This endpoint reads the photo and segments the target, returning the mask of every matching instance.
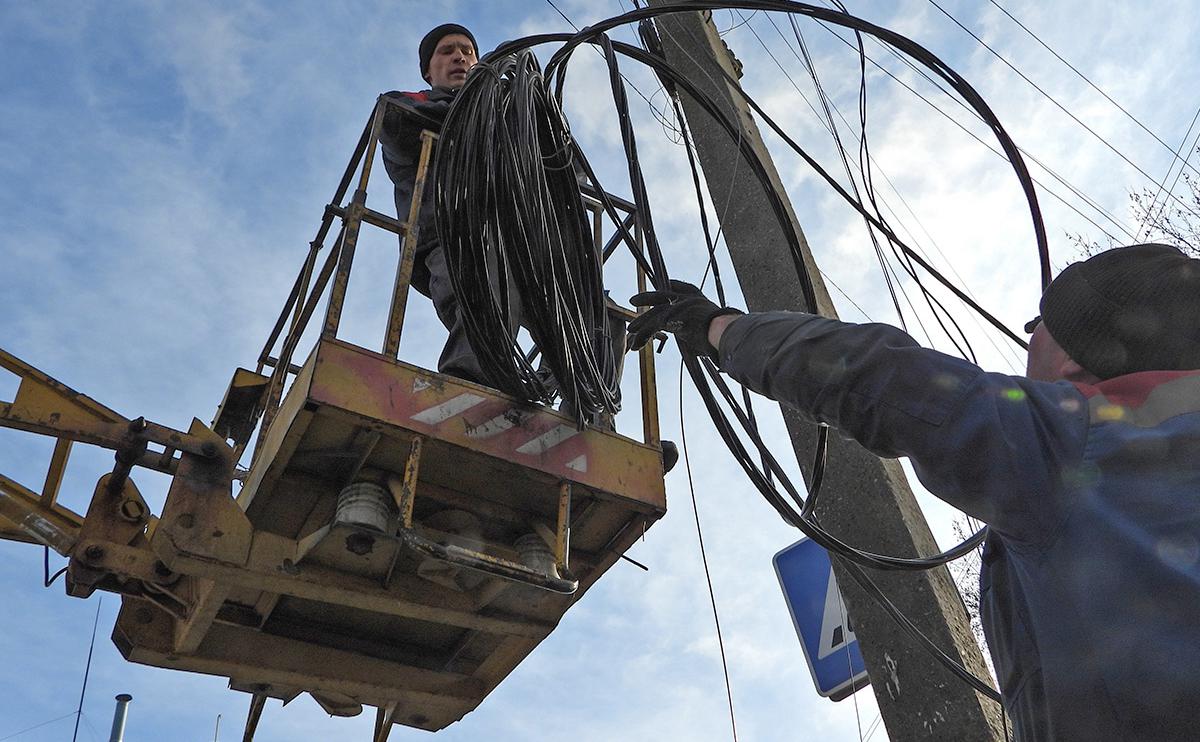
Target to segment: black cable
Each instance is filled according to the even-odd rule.
[[[82,684],[72,739],[72,742],[76,742],[79,726],[79,722],[82,715],[82,708],[86,692],[94,649],[94,644],[103,597],[101,596],[99,599],[95,616]]]
[[[443,125],[434,176],[437,226],[468,339],[488,380],[499,389],[532,401],[548,403],[559,393],[581,421],[600,414],[616,414],[620,403],[601,276],[602,254],[593,242],[574,167],[575,149],[568,128],[531,51],[478,64],[458,96]],[[522,323],[529,331],[554,379],[538,372],[516,338]]]
[[[49,570],[49,550],[48,546],[44,546],[44,587],[49,588],[57,578],[67,571],[67,565],[57,571],[51,577]]]
[[[738,737],[731,684],[719,616],[703,536],[696,495],[694,487],[685,427],[684,422],[683,385],[679,383],[679,408],[681,441],[685,467],[692,504],[698,542],[712,610],[724,677],[733,739],[736,742]]]
[[[688,3],[678,3],[636,10],[596,23],[577,34],[560,48],[547,65],[547,73],[577,46],[619,25],[667,13],[733,7],[749,10],[773,10],[796,13],[861,31],[882,40],[922,63],[944,80],[978,112],[995,134],[1017,175],[1030,207],[1038,249],[1043,285],[1049,283],[1051,271],[1045,232],[1033,185],[1020,153],[990,108],[969,83],[930,51],[906,37],[848,14],[802,3],[779,0],[742,0],[734,2],[714,2],[710,0],[695,0]],[[506,43],[491,54],[501,54],[544,41],[558,40],[555,35],[544,35]],[[813,167],[815,163],[763,113],[749,97],[745,99],[784,140]],[[835,186],[843,198],[848,197],[840,187]],[[641,60],[648,64],[654,64],[653,60]]]
[[[806,504],[783,475],[779,481],[800,511],[784,500],[764,474],[764,470],[783,474],[717,372],[707,361],[703,367],[696,358],[685,356],[684,361],[718,430],[753,483],[780,515],[826,548],[852,561],[883,569],[924,569],[970,552],[984,536],[982,532],[942,555],[923,559],[902,559],[864,552],[834,538],[815,523],[800,516]],[[544,35],[513,42],[485,57],[485,61],[546,41],[566,41],[547,64],[545,76],[556,78],[556,98],[561,100],[567,62],[574,48],[585,42],[600,46],[607,62],[630,172],[634,202],[646,225],[647,256],[654,270],[650,278],[659,287],[667,282],[666,268],[650,222],[649,206],[637,161],[636,147],[614,52],[648,64],[704,107],[739,145],[743,157],[763,184],[783,224],[788,214],[768,184],[762,163],[740,140],[740,129],[690,82],[644,51],[609,40],[603,33],[611,19],[574,35]],[[751,9],[785,8],[875,34],[931,67],[976,109],[996,134],[1025,191],[1033,217],[1043,278],[1048,281],[1048,254],[1032,182],[1015,146],[982,100],[967,83],[929,53],[908,40],[849,16],[795,3],[742,2],[736,6]],[[746,100],[781,137],[867,219],[899,244],[907,257],[953,290],[957,289],[899,240],[877,213],[873,214],[837,184],[747,96]],[[707,372],[765,460],[762,469],[755,465],[718,405],[703,376]],[[793,259],[810,307],[814,306],[810,279],[805,271],[798,245],[793,244]],[[674,10],[693,10],[706,3],[693,3],[683,7],[675,6],[628,13],[621,18],[634,21],[639,13],[647,17]],[[983,310],[957,292],[966,301],[982,314]],[[626,240],[637,256],[633,241]],[[586,159],[579,159],[586,169]],[[819,482],[812,488],[819,492]]]
[[[744,446],[720,411],[716,398],[707,384],[698,384],[698,390],[715,420],[718,431],[734,452],[735,458],[752,481],[759,485],[760,491],[787,522],[830,551],[859,564],[885,570],[921,570],[939,566],[971,552],[986,536],[985,528],[953,548],[935,556],[922,558],[906,558],[883,555],[856,548],[832,535],[815,522],[800,516],[801,510],[795,510],[772,488],[764,487],[765,477],[748,455]],[[791,500],[803,509],[804,501],[782,467],[766,448],[755,430],[746,425],[745,412],[739,408],[733,394],[715,366],[706,358],[703,362],[690,358],[684,360],[696,360],[694,375],[706,374],[755,446],[766,453],[766,460]],[[689,365],[689,374],[694,372]]]
[[[914,281],[934,318],[946,337],[964,358],[972,362],[978,362],[965,332],[940,301],[930,293],[912,264],[891,238],[891,230],[884,232],[890,251],[906,274]],[[873,171],[867,136],[867,112],[866,55],[861,33],[855,31],[856,43],[852,46],[859,59],[859,146],[858,169],[863,181],[863,189],[879,223],[887,223],[879,207],[873,180]],[[788,17],[802,55],[801,60],[812,79],[822,105],[825,121],[832,135],[856,198],[861,198],[831,112],[832,103],[825,92],[817,74],[814,62],[794,17]],[[911,308],[912,303],[898,277],[893,280],[885,255],[874,230],[868,220],[867,228],[896,310],[904,327],[903,314],[893,288],[893,281]],[[915,315],[918,324],[932,343],[932,338],[926,329],[920,315]],[[774,53],[759,39],[766,52],[774,59]],[[845,7],[837,0],[832,1],[845,13]],[[953,334],[947,324],[955,329]]]
[[[948,669],[982,695],[1001,704],[1001,696],[995,689],[969,671],[958,661],[948,655],[915,625],[881,590],[859,565],[843,561],[842,565],[860,587],[876,600],[902,629],[917,641],[918,645],[940,661]]]
[[[868,55],[867,59],[880,71],[914,95],[969,136],[1000,158],[1007,160],[1006,155],[984,140],[890,70]],[[1022,155],[1039,166],[1050,176],[1132,239],[1136,239],[1135,234],[1122,224],[1110,213],[1058,173],[1024,149],[1020,148]],[[974,110],[952,95],[927,73],[908,59],[884,45],[891,54],[973,116],[982,121]],[[1032,178],[1035,183],[1061,203],[1115,241],[1115,236],[1040,180]],[[842,43],[853,48],[852,43],[826,24],[817,22]]]
[[[705,108],[733,139],[738,137],[739,128],[688,80],[645,51],[602,37],[603,31],[621,23],[678,10],[695,10],[699,6],[717,4],[701,3],[636,10],[614,19],[605,20],[575,35],[547,34],[509,42],[485,57],[485,62],[523,48],[551,41],[566,41],[546,66],[546,77],[555,76],[557,96],[561,96],[567,63],[573,50],[583,43],[597,43],[604,49],[622,124],[622,135],[630,164],[635,203],[648,222],[649,208],[636,166],[636,152],[626,110],[619,107],[623,99],[612,50],[649,65]],[[931,67],[989,121],[1026,191],[1039,240],[1039,255],[1045,257],[1045,236],[1029,177],[1018,152],[995,117],[967,82],[914,42],[845,14],[796,3],[747,1],[735,4],[746,9],[779,9],[792,10],[871,33],[886,40]],[[807,524],[779,497],[747,455],[710,394],[701,389],[711,416],[756,485],[783,517],[831,549],[880,568],[921,569],[970,551],[976,541],[970,542],[965,550],[958,549],[928,560],[898,559],[856,550]],[[651,227],[646,227],[647,249],[655,270],[652,280],[658,285],[666,281],[666,270]],[[828,174],[747,97],[747,101],[784,140],[829,182]],[[798,244],[793,244],[793,260],[809,306],[814,306],[811,283],[804,268]],[[761,180],[766,181],[762,164],[746,146],[741,147],[743,157]],[[786,209],[772,189],[764,188],[782,223],[788,223]],[[875,223],[873,215],[835,183],[830,184]],[[908,249],[909,256],[932,275],[940,277],[938,272]],[[981,308],[941,276],[940,280],[980,312]],[[688,370],[699,387],[705,385],[699,365]],[[1048,260],[1042,259],[1043,275],[1048,275]],[[791,487],[788,494],[798,502],[803,502]],[[765,449],[760,440],[754,440],[760,451]],[[891,231],[884,223],[875,226]]]
[[[835,145],[841,150],[840,138],[836,124],[830,118],[827,111],[824,116],[819,112],[804,93],[796,84],[792,77],[771,50],[769,46],[760,38],[756,32],[755,36],[768,55],[784,75],[795,90],[805,101],[809,108],[825,126],[835,140]],[[894,271],[885,263],[881,263],[883,270],[883,274],[895,307],[898,313],[902,328],[907,329],[903,314],[898,304],[893,285],[894,283],[899,289],[900,293],[904,298],[909,307],[914,309],[914,317],[919,327],[928,339],[933,340],[925,327],[922,319],[920,315],[915,313],[915,309],[912,302],[902,284],[899,283],[898,276],[893,281]],[[792,43],[783,33],[770,14],[766,14],[767,20],[785,45],[796,59],[808,70],[811,65],[796,50]],[[903,205],[927,234],[932,241],[932,236],[928,234],[920,220],[898,189],[885,172],[880,169],[880,173],[885,181],[896,195]],[[832,109],[849,129],[851,127],[849,122],[833,100],[829,99],[828,95],[822,95],[822,108]],[[795,19],[789,16],[789,21],[792,27],[794,34],[802,47],[805,46],[799,29],[796,24]],[[828,276],[825,276],[826,281],[829,283],[857,308],[862,311],[852,299],[844,294],[838,286],[830,280]],[[989,342],[999,353],[1003,355],[1005,351],[1001,349],[989,335],[988,338]],[[833,33],[841,41],[854,48],[854,46],[844,39],[839,36],[826,25],[822,24],[820,25]],[[945,260],[945,256],[934,240],[934,248]],[[863,56],[875,66],[879,66],[876,61],[867,56],[864,51]],[[892,212],[893,216],[899,216],[889,205],[888,209]],[[814,85],[820,89],[821,87],[818,81],[814,80]],[[913,276],[915,282],[921,284],[919,277]],[[955,277],[962,282],[962,278],[955,271]],[[915,236],[909,232],[909,237],[915,241]],[[872,230],[868,221],[868,231]],[[995,152],[997,151],[988,146],[991,151]],[[847,172],[849,178],[854,178]],[[941,110],[935,107],[941,114]],[[976,137],[977,141],[983,142]],[[1004,159],[1002,153],[1000,158]],[[750,30],[753,32],[753,25]],[[1052,193],[1057,198],[1061,198]]]

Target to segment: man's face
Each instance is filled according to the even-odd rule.
[[[1100,381],[1099,377],[1084,369],[1075,361],[1068,354],[1049,333],[1044,323],[1039,321],[1034,329],[1029,344],[1026,377],[1033,380],[1053,382],[1063,380],[1088,384],[1095,384]]]
[[[428,80],[432,86],[453,89],[458,89],[464,85],[468,72],[477,62],[476,51],[470,39],[462,34],[448,34],[440,39],[431,58],[428,70]]]
[[[1029,342],[1026,377],[1037,381],[1057,381],[1063,378],[1060,372],[1063,365],[1068,359],[1068,355],[1059,345],[1047,330],[1043,322],[1038,322],[1033,332]]]

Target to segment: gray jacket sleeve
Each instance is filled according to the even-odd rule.
[[[1067,382],[1049,383],[985,372],[969,362],[921,347],[903,331],[883,324],[854,325],[802,313],[776,312],[742,316],[728,326],[720,343],[721,369],[753,390],[791,406],[818,421],[825,422],[882,457],[909,457],[920,480],[934,495],[1016,538],[1036,538],[1054,525],[1067,508],[1064,475],[1080,462],[1088,428],[1088,410],[1082,394]]]

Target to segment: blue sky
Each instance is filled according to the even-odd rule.
[[[548,3],[525,1],[415,3],[404,2],[260,3],[51,2],[8,6],[0,29],[0,267],[0,346],[119,411],[185,429],[193,416],[209,420],[234,367],[253,363],[378,92],[420,88],[415,47],[423,31],[447,19],[471,25],[484,49],[521,35],[570,29]],[[728,740],[724,687],[683,466],[668,477],[669,513],[631,552],[650,572],[619,563],[566,617],[557,631],[473,713],[438,735],[447,740],[523,740],[544,735],[587,740]],[[675,351],[669,347],[660,360],[663,427],[676,440],[683,409],[742,739],[856,739],[876,718],[869,692],[837,705],[815,696],[769,558],[796,538],[738,475],[687,389],[679,407]],[[937,265],[954,270],[984,304],[1015,327],[1031,317],[1039,291],[1031,230],[1014,180],[1004,163],[887,79],[871,73],[871,150],[916,217],[886,187],[880,189]],[[1189,3],[1011,2],[1001,3],[1166,141],[1178,145],[1196,108],[1197,19]],[[1127,224],[1126,191],[1149,183],[923,0],[850,4],[851,10],[909,35],[941,55],[976,85],[1020,144]],[[40,587],[41,550],[0,543],[0,587],[6,594],[0,629],[0,738],[74,711],[98,597],[83,602]],[[222,739],[238,739],[248,697],[225,689],[223,680],[125,664],[108,639],[119,600],[106,596],[79,739],[105,739],[116,692],[133,693],[127,740],[209,740],[219,713]],[[794,158],[772,141],[781,174],[844,318],[895,321],[860,223]],[[986,2],[950,2],[946,7],[1156,179],[1166,173],[1171,155]],[[830,169],[837,163],[818,122],[754,36],[755,31],[807,95],[798,62],[765,19],[718,12],[715,19],[746,68],[745,87]],[[683,153],[634,94],[639,145],[672,275],[699,278],[704,256]],[[625,196],[617,130],[595,55],[580,54],[567,91],[567,116],[610,190]],[[375,345],[394,248],[392,239],[376,233],[362,242],[345,325],[348,338]],[[372,719],[332,720],[304,696],[284,709],[269,703],[258,740],[367,739]],[[829,91],[848,118],[853,115],[857,60],[822,29],[804,25]],[[51,442],[0,429],[0,471],[37,488],[48,460]],[[405,335],[404,357],[432,365],[443,335],[426,302],[417,296]],[[1043,192],[1054,262],[1058,268],[1078,256],[1065,234],[1100,232]],[[110,452],[77,450],[64,491],[63,502],[82,512],[96,477],[111,467]],[[579,25],[620,12],[621,1],[564,0],[557,5]],[[66,739],[69,716],[14,738],[21,741]],[[140,471],[134,477],[152,504],[161,505],[165,479]],[[984,366],[1011,372],[1019,361],[980,342]],[[936,533],[948,540],[951,510],[926,499]],[[390,212],[390,187],[379,173],[368,204]],[[630,79],[659,106],[663,100],[650,76],[630,68]],[[619,261],[608,278],[617,295],[629,288]],[[392,740],[421,739],[426,734],[396,727]],[[11,399],[14,381],[0,373],[0,398]],[[768,414],[764,424],[782,441],[780,423]],[[944,97],[932,100],[966,120]],[[636,431],[632,413],[620,425]]]

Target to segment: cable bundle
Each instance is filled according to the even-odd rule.
[[[618,54],[651,67],[667,89],[675,89],[694,100],[724,129],[743,157],[742,161],[763,183],[765,196],[782,223],[789,224],[784,203],[769,182],[763,163],[739,133],[738,125],[711,99],[658,55],[608,38],[605,33],[615,27],[667,13],[723,7],[795,13],[873,36],[922,65],[947,84],[992,130],[1022,186],[1032,218],[1041,276],[1046,284],[1050,273],[1046,235],[1032,181],[1019,151],[990,108],[965,80],[934,55],[911,40],[843,12],[785,0],[695,0],[691,2],[642,8],[594,24],[574,34],[545,34],[508,42],[486,57],[485,62],[541,43],[564,42],[547,64],[546,77],[555,79],[556,95],[561,99],[568,60],[576,48],[587,43],[598,48],[608,64],[613,96],[629,166],[632,195],[646,240],[645,251],[632,239],[600,189],[600,198],[629,249],[658,289],[668,285],[667,270],[652,227],[621,75],[616,68]],[[906,558],[875,553],[844,542],[823,528],[813,512],[820,490],[828,430],[819,430],[816,459],[806,497],[802,496],[762,441],[749,405],[741,405],[711,363],[686,355],[683,361],[717,429],[751,482],[784,520],[842,559],[852,577],[931,652],[955,673],[981,693],[998,700],[998,694],[934,645],[878,589],[862,567],[887,570],[920,570],[942,565],[975,549],[987,534],[983,529],[947,552],[927,557]],[[902,240],[882,217],[874,197],[869,170],[863,175],[867,204],[857,188],[853,194],[837,182],[730,79],[730,88],[742,95],[755,114],[896,249],[906,271],[917,280],[915,266],[919,267],[1019,346],[1025,342],[942,275]],[[816,309],[814,289],[803,262],[799,240],[791,239],[792,259],[806,306]],[[695,159],[686,130],[681,137],[694,172]],[[758,453],[762,464],[756,462],[742,439],[743,434]],[[716,249],[703,219],[710,258]],[[865,136],[865,105],[859,112]],[[864,143],[860,161],[870,161]],[[681,129],[687,129],[674,101]],[[693,172],[699,200],[699,175]]]
[[[619,408],[616,365],[606,319],[601,252],[594,243],[576,176],[577,151],[559,106],[549,92],[533,52],[525,51],[479,63],[461,90],[443,125],[435,169],[437,226],[467,336],[490,383],[504,391],[532,402],[551,403],[558,393],[581,421],[599,413],[615,414]],[[523,351],[516,335],[522,325],[529,331],[551,377],[533,365],[534,354]]]

